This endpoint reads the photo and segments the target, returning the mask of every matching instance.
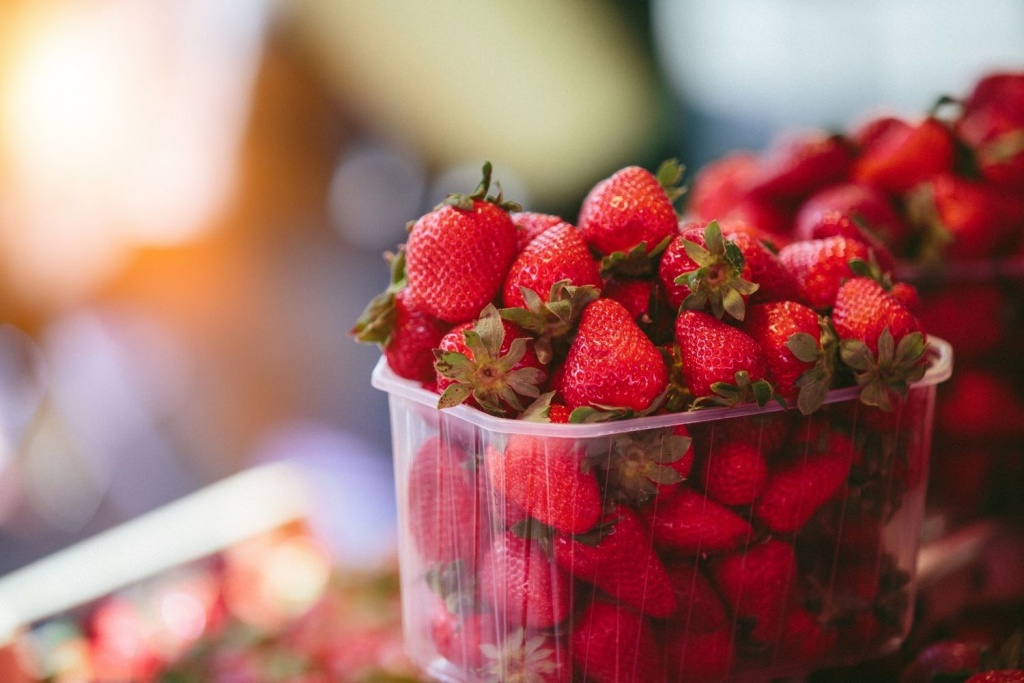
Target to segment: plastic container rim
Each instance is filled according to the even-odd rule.
[[[444,409],[444,412],[488,431],[549,437],[582,438],[598,437],[634,431],[662,428],[779,412],[786,409],[773,401],[762,407],[752,404],[730,407],[710,408],[589,424],[561,424],[513,419],[498,417],[465,405]],[[399,396],[436,410],[438,395],[409,380],[399,377],[388,367],[385,356],[380,356],[371,375],[372,386],[393,396]],[[948,379],[952,373],[953,350],[950,344],[941,338],[928,336],[928,351],[931,363],[921,380],[913,384],[913,388],[932,386]],[[824,403],[834,403],[856,398],[860,387],[852,386],[831,390]]]

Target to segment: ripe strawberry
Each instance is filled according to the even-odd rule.
[[[792,533],[801,529],[820,507],[837,493],[846,481],[854,458],[853,444],[846,435],[810,422],[789,445],[787,457],[773,462],[769,470],[767,483],[764,491],[753,507],[754,516],[766,527],[776,533]]]
[[[750,281],[750,270],[745,263],[743,253],[731,240],[725,239],[717,222],[713,221],[707,225],[691,224],[683,226],[681,234],[676,236],[665,249],[658,266],[658,277],[665,292],[669,306],[674,309],[705,310],[720,318],[726,313],[736,319],[743,320],[746,301],[758,288]]]
[[[689,428],[693,436],[698,458],[705,458],[720,442],[733,439],[745,441],[758,447],[766,459],[772,459],[785,442],[792,426],[793,418],[792,413],[783,411],[742,417],[717,419],[706,422],[692,424]]]
[[[855,181],[876,187],[886,192],[897,195],[907,191],[933,175],[951,170],[955,160],[955,148],[952,133],[946,124],[930,115],[919,121],[890,120],[883,130],[876,135],[861,149],[850,170],[850,175]]]
[[[509,530],[496,535],[481,563],[477,579],[477,588],[480,599],[490,604],[494,613],[499,614],[509,628],[547,628],[565,621],[571,609],[571,580],[565,573],[553,564],[537,542],[520,536]]]
[[[776,255],[780,248],[793,241],[789,233],[792,220],[788,215],[778,222],[761,220],[754,216],[748,216],[742,215],[742,211],[738,210],[730,213],[725,219],[717,221],[724,235],[730,239],[739,234],[745,234],[757,241],[771,253]]]
[[[796,566],[796,557],[793,547],[784,541],[770,539],[739,552],[735,552],[715,559],[709,566],[710,576],[735,617],[743,621],[750,630],[749,634],[752,641],[764,643],[773,642],[784,624],[782,619],[792,590]]]
[[[787,609],[775,654],[779,661],[790,663],[813,664],[819,662],[836,648],[837,641],[837,633],[823,624],[821,617],[803,607],[795,605]]]
[[[504,202],[501,197],[486,196],[490,183],[491,164],[485,164],[481,183],[471,195],[451,195],[433,210],[420,218],[411,227],[406,247],[406,269],[411,300],[419,308],[447,322],[460,323],[474,319],[481,309],[499,293],[505,274],[516,253],[516,227],[507,211],[515,206]]]
[[[702,167],[693,180],[687,194],[686,212],[692,219],[702,221],[721,220],[743,201],[749,195],[749,187],[758,167],[758,155],[748,149],[727,154],[712,160]]]
[[[993,72],[980,79],[963,103],[963,110],[953,125],[959,137],[974,152],[975,162],[982,177],[997,183],[1018,187],[1024,186],[1024,97],[1024,73]]]
[[[931,289],[926,292],[916,312],[923,328],[930,334],[948,341],[955,351],[958,363],[967,360],[979,360],[996,351],[1001,343],[1010,338],[1008,326],[1015,304],[1006,290],[995,281],[958,283],[954,286]]]
[[[623,433],[612,437],[609,448],[603,447],[590,458],[591,463],[600,471],[606,493],[635,505],[644,503],[653,497],[673,489],[688,477],[693,464],[694,452],[688,428],[684,425],[677,425],[668,430],[646,430]]]
[[[562,217],[556,215],[529,211],[514,211],[510,215],[517,229],[517,252],[521,252],[532,240],[550,228],[566,222]]]
[[[595,529],[583,535],[555,534],[552,543],[552,551],[555,562],[569,575],[592,584],[616,601],[634,608],[644,614],[657,618],[668,617],[676,608],[675,595],[664,566],[652,547],[651,535],[631,508],[618,505],[606,515]]]
[[[835,339],[830,329],[813,309],[794,301],[781,301],[752,306],[742,328],[763,348],[768,367],[768,378],[781,396],[788,401],[795,402],[803,414],[809,414],[821,406],[832,383],[836,359]]]
[[[595,683],[663,683],[664,677],[659,645],[652,627],[648,621],[626,607],[594,599],[574,621],[570,641],[572,656],[578,670],[584,672],[586,679]]]
[[[750,190],[751,194],[781,203],[801,200],[820,188],[843,179],[851,162],[852,152],[848,142],[841,136],[819,131],[785,133],[776,137],[759,159],[758,168],[751,181]]]
[[[668,623],[690,633],[702,633],[719,631],[731,625],[731,619],[721,598],[695,558],[673,558],[665,562],[665,567],[675,593],[677,609]]]
[[[471,458],[457,445],[434,435],[426,439],[414,454],[410,467],[407,486],[407,505],[410,535],[422,559],[428,563],[449,563],[460,559],[474,567],[487,543],[487,514],[480,497],[482,473],[477,470]]]
[[[511,434],[503,452],[492,445],[486,449],[485,456],[491,483],[497,500],[509,499],[537,520],[563,533],[572,534],[587,532],[596,525],[603,511],[603,503],[596,475],[584,467],[584,456],[575,439],[537,436],[526,434]]]
[[[758,286],[748,299],[752,303],[762,303],[776,301],[804,301],[804,296],[801,285],[792,272],[757,238],[747,232],[733,232],[728,237],[740,250],[749,273],[749,280]]]
[[[1009,192],[991,183],[974,180],[951,173],[944,173],[930,177],[913,191],[908,200],[908,214],[924,235],[923,254],[925,258],[940,257],[952,260],[967,260],[993,256],[1010,246],[1016,237],[1024,211],[1017,193]]]
[[[641,509],[641,514],[651,530],[656,547],[670,553],[679,553],[687,555],[712,554],[732,551],[742,546],[754,534],[751,525],[742,517],[727,507],[709,499],[701,493],[687,486],[680,486],[667,494],[657,497],[652,504]]]
[[[998,370],[994,371],[980,367],[965,367],[953,377],[937,406],[936,422],[945,434],[975,440],[981,439],[1004,440],[1024,437],[1024,399],[1012,381]]]
[[[668,372],[660,352],[643,332],[622,305],[612,299],[599,299],[587,305],[582,314],[576,334],[565,359],[561,390],[567,406],[571,408],[588,407],[601,409],[616,408],[642,413],[656,407],[656,402],[667,388]]]
[[[818,239],[797,241],[779,250],[778,259],[793,273],[800,284],[808,305],[820,312],[825,312],[833,306],[840,284],[856,274],[849,264],[854,260],[868,262],[877,261],[885,272],[891,271],[891,257],[884,251],[871,248],[862,241],[839,236]]]
[[[522,328],[507,320],[502,320],[494,305],[488,305],[475,323],[464,323],[457,326],[442,338],[435,353],[436,361],[437,386],[440,393],[438,408],[452,407],[466,401],[493,414],[521,413],[524,409],[523,398],[537,398],[546,375],[532,347],[532,340]]]
[[[572,666],[565,644],[554,636],[542,633],[532,633],[523,629],[515,629],[508,636],[496,643],[485,643],[481,646],[485,659],[479,669],[483,676],[480,680],[507,681],[519,681],[535,683],[570,683]]]
[[[506,273],[503,288],[503,302],[506,307],[525,307],[523,288],[528,288],[544,301],[548,300],[550,290],[557,281],[568,280],[569,284],[579,287],[587,285],[599,287],[601,283],[598,267],[580,233],[574,226],[563,222],[544,231],[519,252]]]
[[[709,314],[698,311],[683,310],[678,314],[675,331],[680,353],[682,375],[696,403],[713,403],[733,405],[752,399],[763,406],[775,393],[765,379],[768,371],[767,361],[759,344],[747,334]]]
[[[460,667],[479,668],[487,661],[482,648],[486,643],[492,643],[498,633],[498,626],[492,611],[454,613],[447,608],[444,601],[437,600],[430,624],[430,634],[438,653],[447,660]]]
[[[921,378],[926,370],[926,341],[917,318],[874,280],[863,277],[855,277],[846,281],[839,289],[832,312],[832,320],[840,345],[840,355],[844,364],[853,370],[857,384],[862,387],[860,398],[863,403],[887,410],[892,410],[894,397],[904,398],[911,383]]]
[[[750,505],[759,497],[765,486],[768,468],[764,455],[756,445],[742,440],[726,439],[716,445],[707,456],[697,463],[696,470],[703,489],[709,497],[725,505],[736,506]]]
[[[678,195],[677,185],[682,176],[682,168],[677,162],[665,162],[655,175],[640,166],[630,166],[597,183],[588,193],[581,204],[577,225],[589,245],[602,256],[611,258],[602,265],[609,267],[627,257],[637,257],[641,260],[660,252],[670,237],[676,234],[678,219],[673,203]]]
[[[664,653],[669,680],[699,683],[726,680],[736,660],[736,648],[732,638],[732,628],[726,627],[714,631],[704,632],[695,632],[685,629],[673,629],[664,637]]]
[[[800,207],[794,220],[793,233],[798,240],[817,239],[838,235],[867,242],[871,246],[885,245],[892,251],[900,253],[908,246],[907,242],[910,236],[910,227],[895,209],[886,195],[872,186],[848,181],[827,187],[810,196]]]

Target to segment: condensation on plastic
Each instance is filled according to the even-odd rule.
[[[753,680],[800,675],[826,666],[853,663],[893,651],[904,639],[911,624],[937,385],[952,373],[952,351],[946,341],[930,339],[931,367],[892,414],[860,404],[857,387],[831,391],[823,407],[808,417],[776,405],[717,408],[592,424],[553,424],[498,418],[466,406],[437,410],[437,395],[393,374],[382,357],[373,373],[373,385],[389,394],[398,512],[403,625],[406,652],[424,671],[438,680],[465,683],[511,679],[515,666],[542,672],[541,681],[568,681],[615,665],[617,680]],[[549,500],[529,514],[509,494],[505,454],[509,444],[528,440],[550,475],[566,458],[587,459],[587,475],[595,478],[604,503],[612,502],[611,460],[629,448],[663,447],[669,434],[692,436],[696,461],[684,481],[659,485],[652,496],[617,504],[641,520],[649,560],[635,571],[650,574],[655,563],[670,568],[676,607],[668,614],[592,574],[585,579],[554,559],[536,534],[526,541],[509,542],[526,517],[546,517],[564,501]],[[702,484],[702,471],[719,456],[729,439],[743,438],[765,456],[769,477],[786,466],[824,457],[807,434],[832,448],[831,434],[841,435],[853,445],[850,470],[839,489],[811,508],[795,529],[772,529],[757,513],[757,504],[717,504]],[[724,507],[751,525],[751,532],[729,550],[678,546],[652,528],[673,528],[671,497],[684,491],[708,508]],[[765,609],[755,597],[770,593],[758,577],[740,587],[724,578],[724,564],[751,564],[770,542],[793,558],[775,606]],[[712,585],[728,619],[723,626],[707,618],[707,600],[687,602],[697,583]],[[586,635],[595,606],[618,617],[622,632]],[[532,495],[542,497],[555,482],[536,475]]]

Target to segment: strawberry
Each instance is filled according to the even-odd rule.
[[[665,677],[661,662],[660,649],[652,626],[644,618],[625,607],[594,599],[574,621],[570,639],[572,657],[578,670],[582,672],[588,681],[596,683],[663,683]]]
[[[533,239],[552,227],[565,223],[564,219],[557,215],[528,211],[514,211],[510,215],[517,229],[517,252],[521,252]]]
[[[482,182],[471,195],[454,194],[415,222],[411,228],[406,246],[406,270],[411,300],[421,309],[444,321],[457,324],[474,319],[481,309],[499,293],[506,271],[516,255],[516,228],[508,212],[516,207],[500,198],[488,196],[491,168],[489,163],[484,165]]]
[[[894,397],[905,397],[911,383],[921,378],[926,370],[926,341],[917,318],[874,280],[863,277],[855,277],[846,281],[838,290],[832,313],[832,321],[839,340],[841,361],[853,370],[857,384],[862,387],[860,396],[862,403],[888,410],[892,410]]]
[[[673,629],[664,637],[664,653],[669,680],[699,683],[726,680],[735,662],[737,655],[730,628],[726,627],[714,631],[704,632],[695,632],[685,629]]]
[[[752,640],[763,643],[773,642],[783,625],[782,618],[792,590],[796,566],[796,557],[793,547],[788,543],[773,538],[745,549],[717,558],[710,564],[709,571],[711,580],[718,589],[735,617],[745,623]]]
[[[445,563],[461,560],[475,566],[483,548],[487,545],[486,531],[488,527],[485,510],[478,494],[481,476],[471,459],[458,445],[435,436],[426,439],[414,454],[409,470],[407,488],[407,505],[410,535],[421,557],[428,563],[438,562]]]
[[[845,177],[852,158],[852,151],[847,141],[841,136],[819,131],[785,133],[776,137],[761,157],[749,188],[750,194],[781,203],[799,201],[826,185],[837,182]]]
[[[603,269],[620,268],[637,258],[641,265],[649,258],[657,254],[677,231],[678,220],[674,204],[679,192],[676,187],[682,175],[682,167],[675,161],[663,163],[656,175],[641,167],[631,166],[622,169],[596,184],[588,193],[581,204],[577,224],[587,243],[604,258]]]
[[[634,504],[643,504],[654,496],[671,490],[687,478],[693,465],[694,453],[688,428],[684,425],[678,425],[668,430],[649,430],[628,432],[612,437],[610,448],[602,444],[598,452],[591,457],[591,461],[601,472],[606,492]]]
[[[1018,187],[1024,186],[1024,101],[1024,73],[993,72],[978,80],[968,97],[964,100],[962,112],[954,123],[955,129],[960,139],[974,152],[975,162],[982,177],[1000,184]]]
[[[681,486],[666,495],[657,497],[652,504],[642,509],[641,514],[650,528],[657,547],[667,552],[687,555],[712,554],[732,551],[742,546],[753,534],[752,526],[742,517],[727,507],[709,499],[704,495],[687,486]]]
[[[780,661],[795,663],[810,664],[818,663],[834,649],[837,643],[837,633],[824,625],[821,618],[802,606],[790,606],[785,615],[776,651],[776,655]]]
[[[498,501],[508,499],[532,517],[563,533],[571,534],[587,532],[596,525],[603,512],[603,504],[596,475],[584,467],[584,456],[574,439],[537,436],[526,434],[511,434],[503,452],[492,445],[484,451],[491,483]]]
[[[704,221],[720,220],[741,203],[748,195],[751,182],[758,167],[758,155],[748,150],[741,150],[724,155],[708,162],[696,175],[687,194],[686,213],[694,219]]]
[[[592,584],[616,601],[634,608],[644,614],[657,618],[667,617],[676,610],[675,594],[664,566],[652,547],[651,536],[632,509],[619,504],[606,515],[595,529],[583,535],[555,534],[552,544],[552,551],[555,562],[569,575]]]
[[[838,235],[863,241],[874,247],[884,245],[898,253],[906,248],[911,235],[910,227],[897,211],[884,193],[869,185],[846,181],[825,188],[810,196],[800,207],[795,216],[793,227],[794,237],[799,240],[816,239]]]
[[[794,301],[781,301],[752,306],[742,328],[763,348],[768,367],[768,379],[784,399],[795,402],[803,414],[810,414],[821,406],[831,386],[835,369],[836,353],[835,339],[829,327],[812,308]]]
[[[723,630],[731,625],[730,617],[721,598],[700,566],[697,560],[690,558],[673,558],[665,562],[665,568],[675,593],[677,609],[669,621],[670,629],[676,627],[691,633],[703,633]]]
[[[1012,380],[999,371],[995,371],[980,367],[965,367],[953,377],[937,406],[936,422],[946,434],[971,440],[986,439],[996,440],[1017,439],[1024,437],[1024,399]]]
[[[523,398],[537,398],[546,375],[532,347],[532,340],[522,328],[507,320],[503,320],[495,307],[489,303],[476,322],[458,325],[442,338],[435,352],[436,362],[437,386],[440,393],[438,408],[452,407],[465,401],[495,415],[503,415],[510,412],[521,413],[524,409]]]
[[[680,353],[682,375],[696,403],[713,403],[733,405],[752,399],[763,406],[775,392],[765,378],[768,371],[767,360],[759,344],[749,335],[709,314],[698,311],[682,310],[677,317],[675,334]]]
[[[790,300],[803,301],[804,295],[800,284],[793,273],[786,268],[776,255],[769,250],[760,239],[746,232],[732,232],[728,237],[740,250],[749,273],[749,280],[758,286],[749,297],[750,303],[759,303]]]
[[[741,506],[753,503],[762,492],[766,482],[768,466],[764,456],[756,445],[746,441],[733,439],[726,439],[714,447],[709,454],[698,463],[696,468],[701,485],[709,497],[725,505]]]
[[[847,279],[856,275],[850,264],[854,260],[866,262],[878,261],[885,272],[890,270],[891,258],[883,251],[871,248],[862,241],[839,236],[797,241],[779,250],[778,259],[793,273],[800,284],[808,305],[820,312],[825,312],[832,307],[840,285]]]
[[[668,303],[673,309],[706,310],[721,318],[727,313],[735,319],[742,320],[747,300],[758,287],[749,281],[750,271],[745,263],[742,251],[730,240],[725,239],[717,222],[713,221],[706,225],[690,224],[683,226],[682,232],[669,243],[658,264],[658,277],[664,289]]]
[[[564,280],[577,287],[586,286],[600,287],[601,282],[598,267],[580,233],[574,226],[564,222],[549,228],[535,238],[519,252],[505,274],[503,289],[503,302],[506,307],[525,307],[523,288],[530,289],[544,301],[548,299],[549,292],[555,283]]]
[[[752,508],[756,519],[771,531],[782,534],[795,532],[802,528],[820,507],[837,493],[845,482],[853,462],[853,445],[849,438],[841,433],[809,422],[788,446],[788,456],[772,463],[764,491]]]
[[[980,360],[995,352],[1003,341],[1009,338],[1008,322],[1011,318],[1015,304],[1007,291],[996,282],[964,282],[952,287],[941,287],[926,291],[918,307],[916,314],[923,328],[931,334],[949,342],[955,351],[958,363],[965,360]]]
[[[494,614],[490,611],[455,613],[448,610],[444,602],[439,600],[435,607],[430,625],[430,634],[438,653],[447,660],[461,667],[478,668],[486,662],[483,650],[484,644],[493,642],[498,630]]]
[[[789,233],[791,220],[788,216],[780,220],[777,226],[774,221],[759,220],[756,216],[750,217],[742,215],[742,211],[738,210],[730,213],[723,219],[717,221],[724,235],[731,240],[735,235],[744,234],[757,241],[771,253],[776,255],[780,248],[793,241]]]
[[[505,531],[495,536],[492,545],[482,559],[477,579],[477,588],[481,600],[490,604],[493,611],[502,617],[509,628],[547,628],[566,621],[571,608],[571,582],[568,576],[552,563],[536,541],[524,538],[511,531]]]
[[[508,681],[520,681],[534,683],[570,683],[572,666],[567,653],[565,644],[553,636],[542,633],[532,633],[522,629],[516,629],[503,640],[498,643],[484,643],[481,648],[485,660],[478,669],[484,676],[479,680]]]
[[[853,180],[876,187],[885,192],[897,195],[910,190],[919,183],[936,174],[952,170],[955,159],[955,147],[952,132],[945,123],[929,115],[919,121],[890,120],[885,127],[865,144],[853,162],[849,173]]]
[[[562,368],[561,361],[564,357],[583,311],[589,303],[600,297],[600,290],[593,285],[574,286],[568,278],[555,281],[542,296],[528,287],[521,290],[522,305],[503,309],[499,312],[504,320],[510,321],[534,337],[533,347],[540,362],[546,365],[554,365],[557,370]],[[543,235],[534,242],[546,241],[547,235]]]
[[[791,412],[778,412],[732,418],[719,419],[690,425],[698,458],[706,458],[719,442],[734,439],[756,445],[768,460],[772,458],[785,442],[792,425],[793,418]]]
[[[668,371],[661,354],[622,305],[612,299],[599,299],[587,305],[582,314],[576,335],[565,358],[561,389],[566,405],[572,408],[587,407],[601,409],[613,408],[642,413],[652,410],[667,388]]]

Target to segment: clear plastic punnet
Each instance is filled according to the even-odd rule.
[[[497,418],[468,406],[437,410],[437,395],[393,374],[382,358],[373,372],[373,385],[389,394],[398,505],[403,625],[406,651],[425,673],[441,681],[616,681],[661,682],[769,680],[877,657],[898,648],[911,626],[937,385],[952,374],[952,353],[946,341],[930,338],[930,368],[891,412],[862,404],[856,387],[831,391],[823,407],[808,415],[778,405],[714,408],[589,424],[559,424]]]

